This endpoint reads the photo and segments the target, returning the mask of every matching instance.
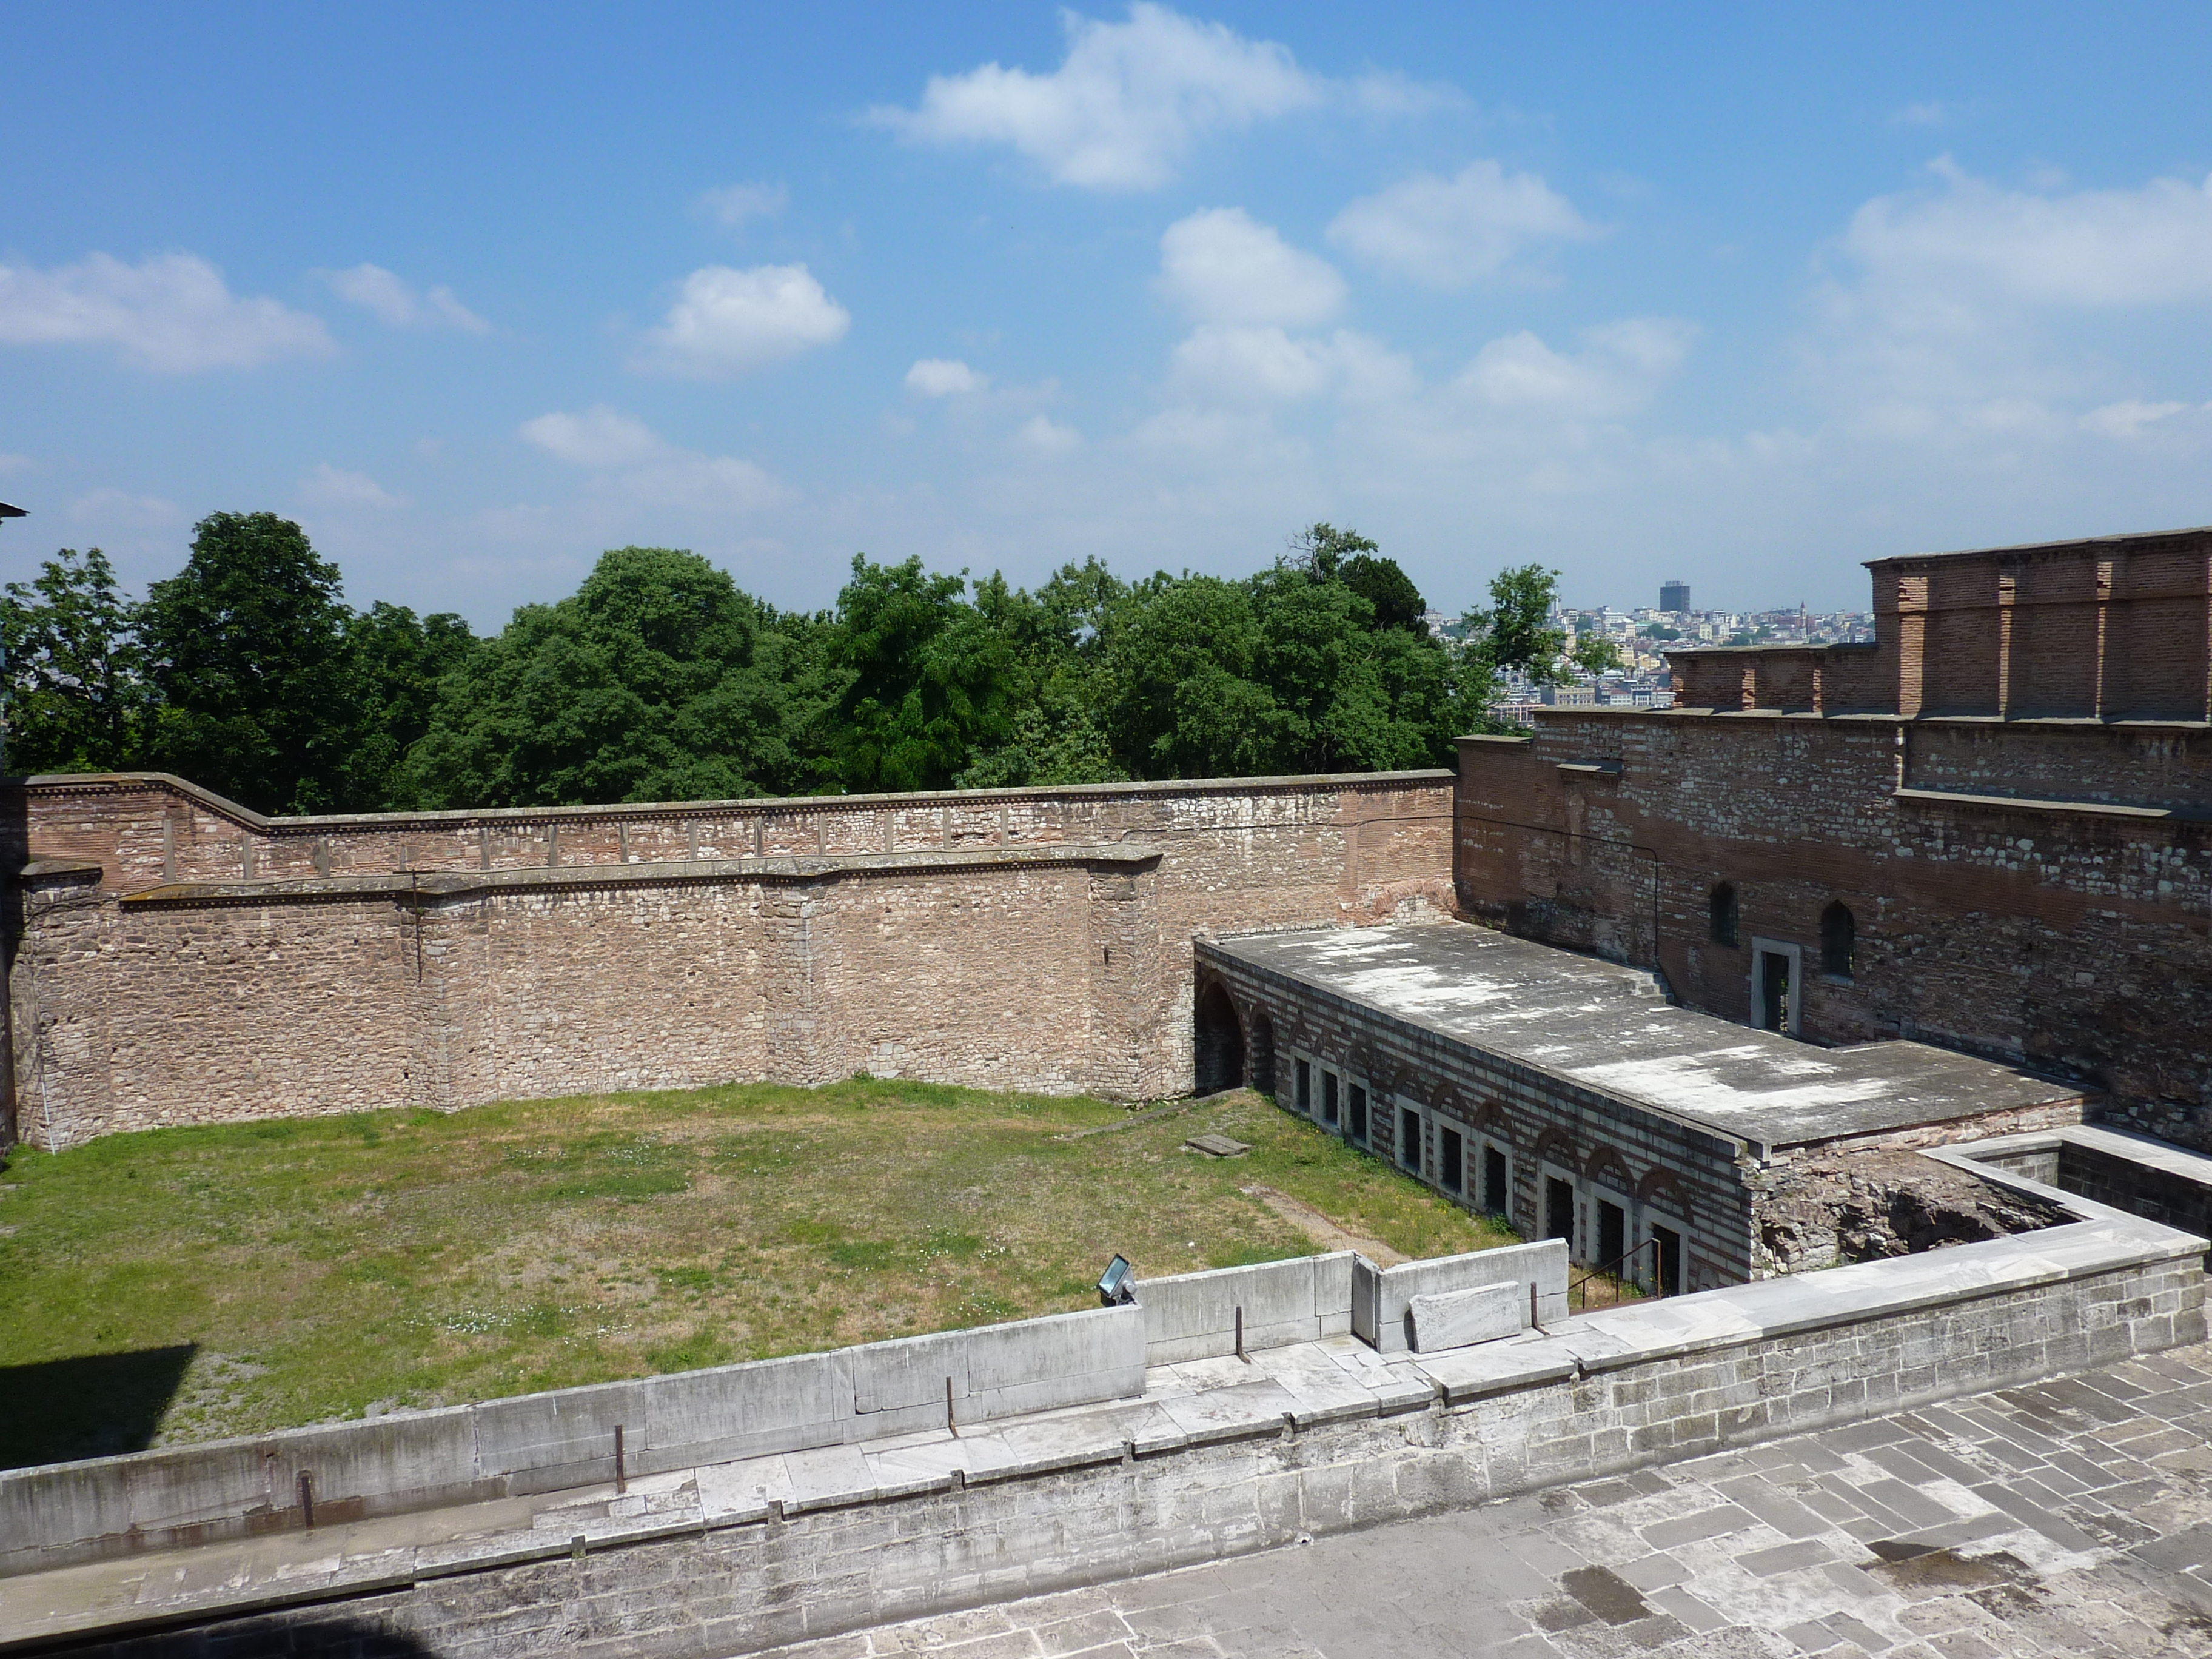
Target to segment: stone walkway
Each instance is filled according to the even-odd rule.
[[[2136,1360],[2101,1372],[1954,1401],[1914,1413],[1207,1566],[779,1650],[780,1659],[854,1659],[921,1651],[955,1659],[1072,1655],[1346,1659],[1632,1655],[2006,1659],[2034,1655],[2212,1656],[2212,1352],[2204,1346]]]

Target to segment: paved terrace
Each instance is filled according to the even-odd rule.
[[[1956,1400],[1907,1413],[1202,1567],[896,1626],[775,1650],[774,1659],[860,1659],[924,1652],[937,1659],[1189,1656],[1191,1659],[1550,1659],[1550,1656],[1821,1656],[1821,1659],[2020,1659],[2045,1655],[2212,1655],[2212,1352],[2199,1346],[2056,1382]]]
[[[1807,1337],[1863,1320],[2172,1257],[2197,1240],[2106,1211],[2105,1218],[1920,1256],[1765,1281],[1559,1322],[1516,1338],[1429,1355],[1381,1355],[1352,1335],[1146,1369],[1142,1398],[677,1470],[601,1486],[135,1554],[0,1579],[0,1652],[307,1604],[332,1604],[505,1566],[587,1557],[595,1548],[694,1537],[715,1528],[987,1481],[1403,1416],[1415,1440],[1428,1413],[1572,1379],[1587,1367],[1668,1359],[1708,1344]],[[1330,1606],[1363,1610],[1363,1630],[1400,1631],[1413,1607],[1444,1614],[1442,1584],[1460,1583],[1452,1618],[1482,1632],[1517,1629],[1490,1607],[1526,1604],[1523,1625],[1563,1631],[1585,1612],[1610,1628],[1663,1615],[1692,1632],[1702,1600],[1694,1583],[1723,1548],[1768,1563],[1764,1551],[1824,1539],[1802,1564],[1857,1562],[1870,1538],[1974,1546],[1978,1560],[2020,1523],[2046,1542],[2006,1544],[2021,1572],[2071,1571],[2083,1551],[2121,1551],[2172,1536],[2172,1550],[2212,1549],[2212,1523],[2197,1533],[2197,1480],[2212,1466],[2196,1431],[2212,1419],[2212,1378],[2151,1358],[2120,1369],[2101,1395],[2061,1383],[2028,1399],[2110,1401],[2089,1423],[1990,1431],[1999,1448],[1969,1464],[1948,1426],[1931,1431],[1954,1460],[1899,1475],[1873,1449],[1923,1430],[1876,1424],[1814,1438],[1823,1452],[1743,1451],[1664,1475],[1644,1470],[1563,1498],[1553,1492],[1406,1531],[1437,1570],[1417,1595],[1352,1595],[1347,1577]],[[1562,1533],[1535,1580],[1509,1554],[1470,1566],[1462,1540],[1565,1523],[1589,1510],[1614,1518]],[[1330,1561],[1356,1577],[1381,1534],[1367,1533],[1297,1558],[1286,1577],[1321,1585]],[[1869,1486],[1875,1509],[1844,1492],[1755,1502],[1763,1483],[1791,1488],[1797,1468]],[[1264,1601],[1274,1568],[1261,1561],[1229,1567],[1201,1601],[1245,1585]],[[2096,1513],[2137,1512],[2127,1522],[2057,1521],[2055,1510],[2094,1486]],[[1987,1404],[1955,1417],[1925,1408],[1899,1424],[1987,1425]],[[2058,1471],[2027,1480],[2008,1448],[2015,1440]],[[1653,1613],[1620,1617],[1637,1596],[1680,1589]],[[2059,1431],[2103,1442],[2051,1462]],[[1978,1589],[1999,1586],[1996,1566],[1958,1567]],[[1382,1653],[1331,1636],[1308,1651]],[[1062,1650],[1018,1645],[975,1650],[972,1655]],[[1620,1577],[1559,1576],[1600,1565]],[[1086,1608],[1112,1606],[1115,1591],[1091,1594]],[[1899,1492],[1899,1482],[1934,1486],[1924,1498]],[[1220,1518],[1224,1538],[1243,1523]]]
[[[1425,924],[1241,936],[1208,940],[1209,950],[1478,1053],[1497,1055],[1645,1111],[1765,1149],[1846,1138],[2075,1100],[2080,1091],[1962,1054],[1902,1040],[1829,1050],[1667,1003],[1650,974],[1466,924]]]

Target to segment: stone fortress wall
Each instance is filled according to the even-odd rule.
[[[33,777],[0,791],[0,854],[18,871],[8,925],[14,1133],[40,1146],[163,1125],[748,1080],[817,1083],[865,1071],[951,1083],[1137,1097],[1190,1086],[1192,938],[1252,926],[1361,922],[1449,908],[1450,773],[1440,772],[653,805],[270,820],[162,774]]]
[[[1793,962],[1783,1029],[1829,1044],[1905,1036],[2035,1068],[2106,1092],[2102,1116],[2199,1147],[2212,1146],[2212,725],[2208,725],[2212,530],[1874,562],[1875,646],[1670,651],[1678,702],[1672,711],[1538,710],[1531,737],[1465,739],[1457,798],[1456,877],[1462,912],[1526,936],[1656,969],[1683,1003],[1737,1021],[1758,1022],[1760,953]],[[1824,961],[1824,917],[1841,903],[1854,924],[1848,963]],[[1735,902],[1734,938],[1716,924],[1715,896],[1724,886]]]

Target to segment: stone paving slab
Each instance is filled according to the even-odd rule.
[[[781,1649],[772,1659],[867,1659],[914,1652],[957,1659],[1068,1655],[1224,1659],[1354,1659],[1668,1656],[1753,1659],[2033,1659],[2046,1655],[2212,1656],[2212,1347],[2148,1357],[2076,1378],[1997,1392],[1845,1427],[1209,1565]]]

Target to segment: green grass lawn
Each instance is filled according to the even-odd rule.
[[[449,1115],[396,1112],[116,1135],[54,1155],[19,1149],[0,1177],[0,1466],[13,1466],[771,1356],[1095,1305],[1096,1275],[1116,1250],[1149,1276],[1305,1255],[1317,1247],[1242,1187],[1266,1184],[1413,1257],[1510,1243],[1510,1236],[1254,1095],[1142,1120],[1098,1100],[997,1094],[865,1079],[817,1090],[760,1085],[498,1104]],[[1184,1139],[1208,1129],[1252,1143],[1249,1155],[1218,1162],[1179,1150]]]

